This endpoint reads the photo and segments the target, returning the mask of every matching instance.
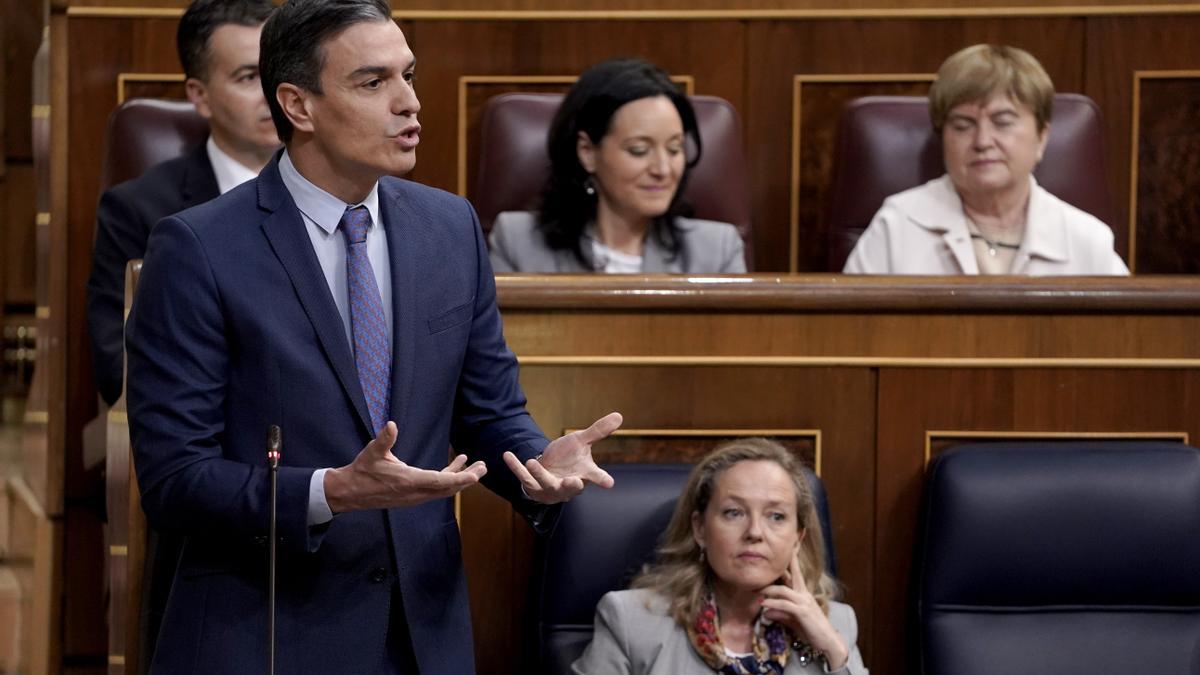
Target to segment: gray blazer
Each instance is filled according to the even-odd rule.
[[[597,608],[593,640],[582,655],[572,666],[572,672],[576,675],[711,675],[713,671],[694,650],[684,629],[668,614],[666,600],[650,589],[609,592],[602,598]],[[839,675],[868,675],[856,644],[857,626],[854,610],[848,605],[834,601],[830,606],[830,622],[850,648],[850,657],[845,667],[833,672]],[[789,660],[784,672],[788,675],[828,673],[819,662],[801,666],[795,658]]]
[[[643,254],[643,271],[647,273],[742,273],[746,272],[742,240],[735,227],[727,223],[679,217],[677,222],[683,234],[681,251],[674,259],[651,237],[646,238]],[[495,272],[560,273],[590,273],[594,270],[581,264],[572,251],[551,249],[546,244],[542,232],[538,229],[536,214],[525,211],[510,211],[498,214],[489,236],[490,259]],[[585,256],[590,255],[590,246],[583,246]]]

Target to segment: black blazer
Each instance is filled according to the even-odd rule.
[[[219,189],[204,142],[187,154],[152,167],[139,177],[114,186],[101,195],[97,211],[91,273],[87,285],[87,318],[91,344],[93,372],[97,388],[104,400],[111,405],[119,398],[122,389],[125,268],[129,260],[143,258],[151,229],[160,219],[219,196]]]

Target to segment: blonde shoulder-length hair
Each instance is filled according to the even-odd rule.
[[[648,566],[632,581],[632,588],[653,589],[668,602],[670,615],[682,626],[688,626],[694,621],[713,576],[712,570],[700,555],[701,549],[693,537],[692,513],[704,513],[712,497],[718,477],[729,468],[742,461],[772,461],[785,470],[791,478],[795,494],[798,530],[805,533],[801,547],[801,571],[809,589],[824,611],[828,612],[828,602],[837,596],[837,583],[826,573],[825,547],[812,493],[802,470],[801,462],[791,453],[776,442],[761,438],[746,438],[725,443],[703,458],[693,469],[658,549],[656,561]]]

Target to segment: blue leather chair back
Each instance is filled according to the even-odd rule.
[[[645,564],[652,561],[660,536],[665,530],[691,470],[690,464],[623,464],[604,467],[616,480],[612,490],[589,489],[563,506],[563,511],[554,531],[537,545],[531,587],[532,626],[528,630],[527,652],[534,663],[533,671],[550,674],[569,674],[571,664],[591,641],[595,609],[601,597],[609,591],[624,589]],[[824,537],[830,575],[836,574],[826,492],[819,478],[807,471],[807,477],[814,494]]]
[[[1200,450],[1170,442],[1065,442],[1061,443],[1007,443],[961,446],[937,456],[929,469],[922,515],[922,536],[918,543],[916,616],[919,635],[919,672],[923,675],[992,675],[1043,672],[1059,675],[1110,673],[1200,673]]]

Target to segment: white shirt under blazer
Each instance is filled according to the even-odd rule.
[[[962,202],[948,174],[921,185],[888,197],[858,241],[845,264],[844,272],[860,274],[977,275],[979,271]],[[1025,234],[1013,262],[1012,275],[1129,275],[1129,270],[1113,249],[1114,234],[1102,221],[1045,191],[1032,176]]]

